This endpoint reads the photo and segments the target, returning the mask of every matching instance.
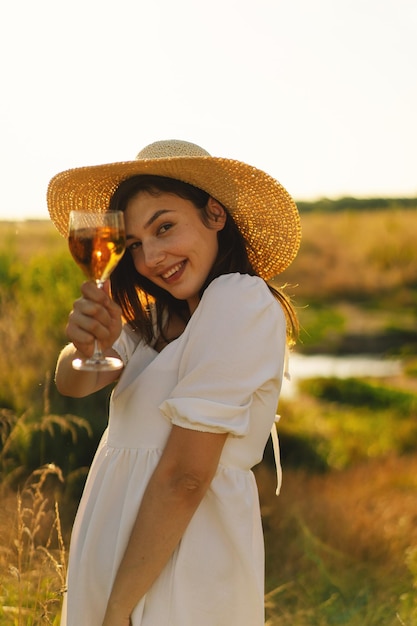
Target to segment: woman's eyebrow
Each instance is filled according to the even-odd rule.
[[[172,212],[172,210],[168,209],[161,209],[153,214],[147,222],[145,223],[144,228],[145,229],[149,228],[161,215]],[[126,240],[132,239],[136,239],[137,238],[135,235],[131,234],[126,234]]]
[[[161,209],[153,214],[150,218],[145,224],[144,227],[145,229],[151,226],[153,222],[157,220],[162,214],[173,212],[169,209]]]

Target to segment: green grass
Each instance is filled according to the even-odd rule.
[[[417,609],[416,582],[417,533],[415,522],[415,495],[417,484],[417,455],[401,458],[374,459],[341,471],[333,471],[318,475],[307,471],[287,469],[284,473],[282,493],[277,500],[273,497],[274,479],[263,467],[257,473],[260,485],[266,545],[267,601],[268,626],[305,625],[393,626],[401,623],[414,626]]]
[[[280,423],[281,437],[283,444],[283,458],[293,467],[320,470],[345,468],[368,459],[379,458],[390,454],[399,455],[409,453],[417,449],[417,395],[411,392],[390,387],[384,382],[368,381],[356,379],[316,378],[300,382],[301,397],[298,402],[282,403],[279,412],[286,417]]]
[[[417,527],[415,523],[417,502],[417,424],[416,395],[411,391],[390,384],[369,380],[314,379],[303,382],[299,398],[281,404],[280,438],[284,473],[284,480],[280,498],[274,498],[274,475],[266,464],[257,469],[261,497],[266,543],[267,565],[267,626],[330,626],[342,624],[349,626],[415,626],[417,622]],[[412,376],[406,379],[408,386],[414,389],[416,380]]]

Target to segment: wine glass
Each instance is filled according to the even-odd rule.
[[[109,277],[123,255],[125,250],[125,239],[124,214],[120,211],[94,212],[70,211],[68,244],[71,254],[88,279],[94,280],[99,288],[103,288],[104,283]],[[114,357],[104,357],[99,344],[95,339],[93,355],[87,359],[74,358],[72,365],[76,370],[107,371],[122,369],[123,365],[121,359]]]

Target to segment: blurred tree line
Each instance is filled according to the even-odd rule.
[[[300,213],[317,212],[329,212],[333,213],[347,210],[352,211],[374,211],[404,209],[417,209],[417,198],[413,197],[391,198],[357,198],[348,196],[337,199],[321,198],[314,201],[297,201],[297,205],[299,209]]]

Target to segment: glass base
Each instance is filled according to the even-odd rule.
[[[83,359],[77,358],[72,361],[72,366],[75,370],[86,371],[113,371],[121,369],[125,366],[122,360],[115,357],[106,357],[104,358],[97,358]]]

